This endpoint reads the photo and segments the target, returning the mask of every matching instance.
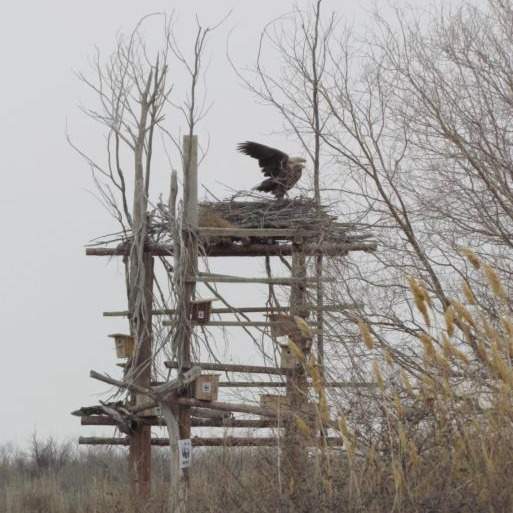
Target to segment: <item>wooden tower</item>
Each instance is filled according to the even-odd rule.
[[[148,314],[143,325],[138,324],[138,333],[130,333],[137,343],[121,380],[116,380],[93,371],[91,377],[131,391],[131,400],[118,403],[84,407],[73,413],[80,416],[82,425],[116,426],[127,436],[114,438],[80,437],[80,444],[129,446],[132,489],[136,498],[141,501],[150,494],[151,464],[151,445],[170,445],[173,451],[185,450],[187,444],[178,440],[190,440],[193,446],[280,446],[283,456],[283,473],[294,486],[287,487],[295,511],[302,511],[298,495],[308,479],[308,447],[341,445],[340,438],[327,435],[333,423],[320,403],[309,400],[312,388],[347,386],[338,382],[316,383],[314,373],[316,362],[312,355],[312,342],[316,327],[308,319],[312,312],[337,311],[348,305],[313,305],[306,290],[311,286],[319,286],[323,278],[308,276],[307,258],[311,256],[343,256],[352,251],[374,251],[375,245],[368,235],[353,236],[347,224],[342,225],[309,200],[227,201],[197,204],[197,141],[195,135],[184,139],[184,186],[182,223],[167,243],[147,237],[144,246],[144,287],[140,300]],[[196,326],[263,328],[275,340],[282,340],[280,364],[275,366],[256,362],[226,364],[194,360],[192,342]],[[281,286],[290,289],[288,305],[240,306],[198,297],[197,284],[205,284],[215,288],[215,283],[231,283],[241,288],[254,283],[268,287]],[[289,258],[290,277],[245,277],[199,272],[198,258],[204,259],[274,257]],[[176,372],[176,380],[156,384],[151,373],[154,362],[152,351],[152,325],[154,316],[169,316],[163,323],[175,328],[176,359],[164,362],[166,367]],[[153,299],[153,276],[156,257],[169,261],[166,270],[180,286],[176,303],[172,308],[156,310]],[[263,394],[259,405],[219,401],[217,392],[226,388],[248,389],[253,387],[284,390],[285,395]],[[195,427],[252,428],[275,428],[279,435],[271,437],[194,436]],[[169,232],[173,224],[176,180],[171,191],[170,208],[162,207],[152,216],[151,234]],[[175,503],[176,511],[186,511],[188,468],[179,469],[175,461],[176,474],[172,485],[182,488]],[[131,240],[116,247],[93,247],[86,250],[86,255],[131,257]],[[151,438],[151,426],[168,426],[169,438]],[[253,381],[236,378],[239,373],[262,376]],[[131,310],[121,312],[105,312],[105,316],[132,316]],[[266,314],[265,321],[251,320],[253,314]],[[217,320],[236,313],[237,321]],[[221,372],[231,375],[227,381],[212,373]],[[209,226],[204,218],[223,220]],[[160,405],[162,415],[152,407]]]

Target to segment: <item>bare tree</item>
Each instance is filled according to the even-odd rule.
[[[173,31],[173,17],[161,14],[143,17],[128,37],[119,36],[114,54],[103,61],[98,50],[95,56],[92,79],[84,74],[78,75],[97,98],[97,108],[83,108],[84,113],[106,129],[106,157],[104,165],[90,156],[68,138],[72,146],[89,162],[101,199],[121,226],[120,239],[130,251],[125,262],[130,328],[136,342],[135,350],[122,382],[92,372],[91,376],[131,392],[136,408],[147,408],[148,398],[161,405],[171,440],[172,468],[171,511],[183,511],[186,499],[185,487],[178,485],[182,472],[178,465],[178,424],[171,406],[172,391],[197,377],[198,370],[180,374],[176,380],[159,388],[150,388],[152,373],[159,351],[171,340],[180,343],[179,330],[190,325],[189,317],[182,323],[175,323],[176,337],[153,324],[152,307],[160,301],[162,308],[170,309],[183,299],[185,284],[184,272],[176,272],[171,263],[161,257],[169,292],[167,296],[159,283],[153,257],[146,250],[151,241],[149,192],[155,151],[160,149],[169,157],[171,153],[169,146],[175,145],[184,161],[186,175],[191,147],[183,151],[176,134],[180,131],[179,126],[184,123],[190,141],[207,109],[205,99],[197,100],[201,93],[202,61],[209,33],[216,27],[203,27],[196,18],[197,29],[191,59],[181,50]],[[131,467],[136,499],[149,494],[150,482],[149,476],[151,431],[149,426],[139,426],[131,435]],[[183,271],[182,262],[188,257],[183,251],[182,230],[174,209],[177,201],[176,175],[172,182],[173,215],[169,218],[171,237],[174,241],[179,271]],[[185,69],[190,85],[183,102],[172,97],[173,89],[168,72],[170,63],[173,59]],[[148,47],[143,28],[151,21],[162,23],[161,42],[154,48]],[[168,128],[166,114],[180,112],[173,120],[174,128]],[[174,347],[174,356],[180,357],[183,347]],[[133,196],[130,209],[129,190]],[[155,287],[159,296],[152,296]]]
[[[478,301],[493,314],[493,305],[486,291],[475,282],[473,272],[461,255],[462,247],[472,246],[479,254],[488,258],[506,276],[510,275],[511,158],[511,85],[512,3],[490,0],[486,9],[466,4],[452,13],[397,11],[393,22],[376,15],[374,35],[363,40],[339,28],[331,16],[323,24],[319,2],[314,2],[309,16],[298,10],[270,23],[262,34],[254,73],[244,76],[248,88],[282,115],[287,132],[296,136],[312,159],[314,171],[326,165],[336,169],[324,184],[314,179],[313,192],[337,204],[341,215],[373,227],[380,246],[377,254],[363,258],[331,259],[325,266],[340,282],[325,292],[329,299],[366,306],[346,317],[353,323],[358,318],[366,320],[377,342],[373,350],[357,344],[359,333],[335,316],[325,322],[333,370],[340,372],[341,364],[353,375],[364,375],[370,371],[371,358],[390,356],[419,378],[428,374],[414,340],[428,333],[422,313],[411,306],[414,299],[409,282],[426,287],[435,311],[441,314],[449,309],[463,279],[471,285]],[[319,155],[326,156],[320,167]]]

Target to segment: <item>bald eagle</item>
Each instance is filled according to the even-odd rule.
[[[262,173],[268,178],[258,185],[255,189],[259,191],[272,193],[277,199],[282,199],[285,195],[300,179],[307,159],[299,157],[290,157],[280,150],[254,142],[248,141],[238,145],[238,150],[247,155],[258,160]]]

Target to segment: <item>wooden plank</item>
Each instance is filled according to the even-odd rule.
[[[258,238],[287,239],[292,239],[298,236],[307,237],[314,237],[319,238],[322,236],[326,237],[329,232],[317,230],[310,230],[298,228],[239,228],[235,227],[225,228],[201,227],[199,229],[199,235],[203,237],[224,237],[249,238],[253,237]]]
[[[238,284],[242,283],[247,284],[269,284],[287,286],[292,286],[300,281],[295,278],[280,277],[275,278],[257,277],[244,277],[205,273],[200,273],[199,275],[187,278],[187,282],[214,283],[233,283]],[[317,281],[316,278],[305,278],[300,280],[303,283],[307,285],[316,285]],[[333,278],[324,278],[324,281],[333,281]]]
[[[276,412],[274,410],[257,406],[253,406],[245,404],[235,403],[228,403],[216,401],[212,401],[206,402],[191,398],[182,397],[177,399],[177,403],[185,406],[200,407],[204,406],[210,409],[222,411],[245,413],[255,415],[263,416],[272,418],[276,416]],[[289,413],[284,410],[283,415],[287,415]]]
[[[238,388],[262,388],[283,387],[286,385],[284,382],[268,381],[245,381],[233,382],[219,382],[219,387]]]
[[[225,327],[258,327],[262,328],[269,327],[274,323],[271,321],[210,321],[206,322],[193,322],[192,324],[196,326]],[[162,324],[164,326],[173,326],[175,323],[175,321],[163,321]],[[315,325],[310,325],[311,327],[315,328]],[[316,331],[315,329],[312,329],[312,333]]]
[[[252,244],[244,245],[233,244],[229,245],[207,247],[204,254],[209,257],[251,257],[274,256],[290,256],[293,251],[292,244]],[[305,244],[304,249],[305,256],[321,255],[330,256],[343,256],[352,251],[374,252],[378,246],[375,242],[343,242],[339,243]],[[97,247],[92,247],[86,248],[86,255],[91,256],[124,256],[128,255],[129,251],[125,244],[115,248]],[[149,244],[145,250],[155,256],[173,256],[173,248],[171,245]]]
[[[276,437],[225,437],[221,438],[209,437],[191,437],[193,447],[252,447],[275,446],[280,444],[281,440]],[[79,437],[78,445],[93,445],[128,446],[128,439],[120,437],[116,438],[94,437]],[[343,443],[342,439],[338,437],[330,437],[325,439],[328,445],[332,447],[342,447]],[[169,446],[169,439],[165,438],[151,438],[151,444],[155,446]],[[313,447],[317,446],[318,441],[312,439],[311,446]]]
[[[290,369],[282,368],[251,365],[231,364],[222,364],[203,362],[195,363],[194,361],[190,366],[198,366],[203,370],[248,373],[265,374],[276,375],[286,375]],[[166,361],[164,365],[168,368],[177,369],[177,363],[175,362]]]
[[[227,388],[277,388],[286,387],[286,382],[274,381],[227,381],[223,382],[219,382],[217,386]],[[328,388],[373,388],[377,387],[377,383],[367,382],[357,382],[335,381],[333,382],[327,382],[323,385]],[[164,384],[164,382],[157,382],[154,384],[159,385]],[[309,387],[313,386],[312,383],[308,383]]]
[[[291,308],[288,306],[283,306],[281,307],[274,307],[270,309],[266,307],[251,307],[229,308],[215,308],[211,310],[211,314],[226,314],[249,313],[268,313],[270,314],[282,312],[288,312]],[[361,308],[363,305],[347,303],[349,304],[326,305],[322,306],[321,311],[326,312],[340,312],[353,309]],[[128,317],[130,313],[127,309],[120,311],[107,311],[102,314],[105,317]],[[172,315],[176,314],[176,309],[157,309],[152,312],[153,315]],[[301,305],[301,309],[306,309],[314,311],[318,310],[317,306],[312,304]]]
[[[222,419],[218,418],[216,419],[198,418],[192,417],[191,421],[192,427],[201,427],[240,428],[277,428],[280,421],[273,419],[240,419],[228,418]],[[113,419],[105,415],[90,415],[81,417],[81,425],[86,426],[113,426],[117,425]],[[146,417],[143,422],[152,426],[166,426],[164,419],[156,417]]]
[[[286,387],[286,382],[264,381],[259,382],[255,381],[250,381],[246,382],[219,382],[219,387],[244,388],[259,388]],[[330,388],[374,388],[378,385],[374,383],[330,382],[324,383],[324,386]],[[309,387],[314,386],[310,383],[307,383]]]

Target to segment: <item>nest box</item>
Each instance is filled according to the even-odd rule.
[[[280,364],[281,368],[288,369],[293,369],[297,366],[299,362],[297,358],[291,350],[289,344],[280,344]]]
[[[200,376],[195,380],[194,393],[194,397],[199,400],[208,401],[216,401],[218,397],[219,379],[219,375],[215,374],[205,374]]]
[[[121,334],[112,334],[108,336],[114,339],[116,352],[118,358],[128,358],[132,357],[134,353],[135,343],[134,339],[131,335]]]
[[[191,320],[199,324],[206,324],[210,319],[212,299],[207,300],[196,300],[191,302]]]

